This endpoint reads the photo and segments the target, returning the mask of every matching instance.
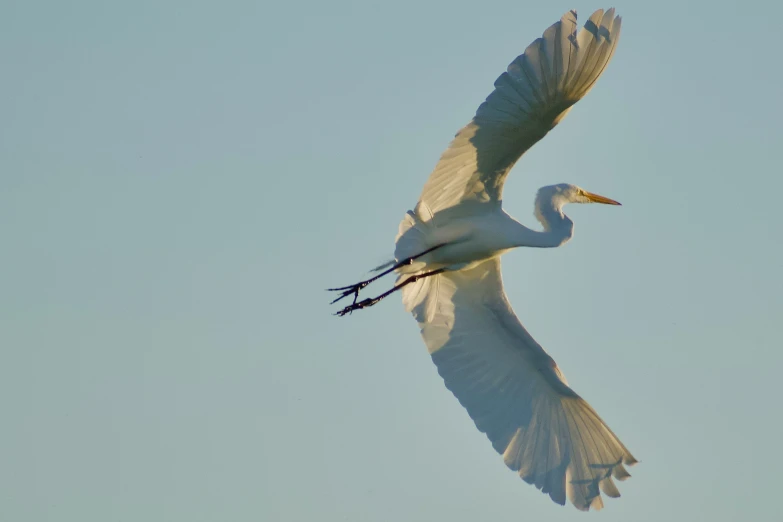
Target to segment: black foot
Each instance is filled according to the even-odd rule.
[[[348,306],[333,315],[341,316],[340,317],[351,314],[355,310],[362,309],[374,305],[382,299],[374,298],[376,299],[368,298],[363,300],[357,303],[354,297],[354,303]]]
[[[355,305],[358,298],[359,291],[367,286],[371,281],[363,281],[356,284],[343,287],[326,289],[329,291],[334,291],[341,292],[341,295],[332,301],[330,304],[333,304],[339,301],[348,296],[352,295],[354,296],[353,303]]]

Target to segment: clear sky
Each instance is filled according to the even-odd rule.
[[[395,298],[345,319],[335,318],[325,287],[352,283],[390,255],[398,223],[453,134],[468,121],[508,63],[568,9],[577,8],[582,22],[599,4],[495,0],[242,2],[130,1],[4,1],[0,16],[0,519],[11,521],[208,521],[321,522],[574,520],[584,516],[571,507],[561,508],[509,471],[437,376],[414,322]],[[563,249],[514,251],[503,258],[507,293],[522,321],[641,462],[599,516],[606,521],[781,521],[783,416],[780,398],[783,242],[777,207],[782,192],[781,2],[663,1],[615,3],[625,23],[616,55],[593,91],[516,166],[504,193],[507,211],[532,227],[533,194],[541,186],[566,181],[623,202],[624,207],[568,207],[577,233]]]

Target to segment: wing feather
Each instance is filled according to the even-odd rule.
[[[509,65],[507,70],[495,81],[495,89],[479,107],[473,119],[459,131],[439,161],[425,185],[416,210],[422,220],[429,220],[440,211],[461,205],[467,214],[477,207],[464,203],[500,204],[505,178],[520,156],[553,129],[576,102],[587,94],[603,71],[611,58],[620,35],[621,19],[610,9],[596,11],[577,34],[576,11],[570,11],[549,28]]]
[[[566,497],[580,510],[602,507],[601,492],[610,497],[620,496],[611,476],[620,480],[628,476],[623,464],[632,464],[637,461],[600,418],[589,404],[570,388],[553,360],[523,327],[514,314],[503,292],[499,258],[492,258],[472,268],[441,274],[424,280],[430,284],[403,292],[415,293],[415,305],[410,308],[420,325],[423,337],[434,362],[447,387],[466,409],[480,431],[485,433],[508,467],[560,504],[565,504]]]

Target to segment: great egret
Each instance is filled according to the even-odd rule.
[[[592,87],[613,55],[620,33],[622,19],[612,9],[595,11],[577,35],[575,11],[570,11],[529,46],[495,82],[495,87],[469,124],[459,131],[427,180],[417,206],[403,218],[396,241],[395,260],[375,269],[381,274],[357,284],[331,290],[342,292],[334,302],[353,295],[353,303],[337,313],[341,315],[373,305],[396,290],[402,290],[403,303],[419,323],[424,341],[446,385],[466,409],[480,431],[485,433],[508,467],[563,506],[566,497],[580,510],[603,507],[600,491],[613,498],[621,495],[611,478],[622,480],[630,476],[624,467],[637,461],[586,401],[570,388],[555,362],[521,325],[504,294],[500,271],[500,255],[514,247],[558,247],[572,238],[573,223],[561,210],[566,203],[620,204],[566,183],[539,189],[534,212],[544,231],[532,231],[510,217],[501,208],[501,193],[506,176],[520,156],[549,132]],[[356,302],[361,289],[391,271],[398,274],[397,284],[386,293]]]

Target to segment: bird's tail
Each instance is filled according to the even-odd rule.
[[[406,259],[420,254],[433,246],[428,240],[431,235],[432,222],[426,222],[419,218],[416,212],[408,211],[401,222],[396,240],[395,256],[396,260]],[[405,286],[401,291],[403,303],[407,312],[413,312],[417,319],[424,320],[425,316],[431,315],[434,300],[430,298],[431,294],[430,290],[433,285],[439,285],[439,275],[423,278]],[[397,270],[399,274],[398,283],[411,275],[421,271],[427,267],[427,263],[423,259],[415,261]]]
[[[406,259],[420,254],[432,246],[428,241],[428,229],[430,225],[419,218],[415,212],[409,210],[401,221],[396,239],[395,254],[395,259],[398,261]],[[422,269],[427,264],[423,261],[414,261],[414,262],[400,269],[400,273],[413,273]]]

